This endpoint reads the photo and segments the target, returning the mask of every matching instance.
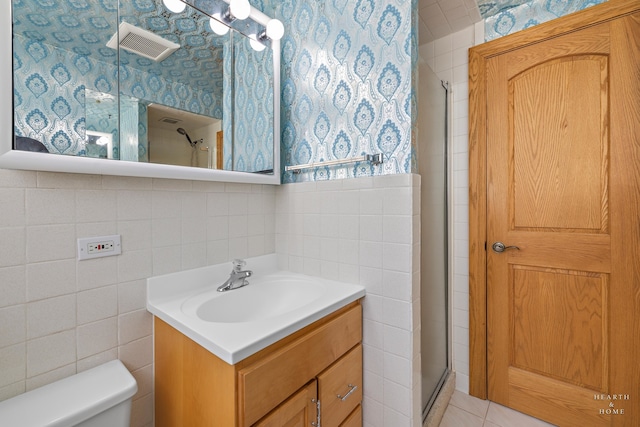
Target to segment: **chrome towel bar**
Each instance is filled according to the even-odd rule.
[[[321,162],[310,163],[302,165],[288,166],[285,167],[285,172],[293,171],[295,173],[300,173],[302,169],[316,168],[316,167],[340,165],[364,161],[370,162],[374,165],[377,165],[383,163],[383,156],[381,152],[377,154],[366,154],[362,156],[348,158],[346,159],[340,159],[332,160]]]

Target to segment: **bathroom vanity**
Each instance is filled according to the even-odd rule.
[[[279,271],[275,267],[275,255],[247,259],[247,268],[254,270],[248,286],[224,292],[216,292],[217,285],[224,282],[232,265],[214,266],[148,279],[148,310],[154,314],[155,384],[156,426],[274,426],[360,426],[362,422],[362,305],[364,287]]]
[[[361,425],[360,403],[362,398],[362,312],[360,302],[355,302],[283,339],[234,365],[228,364],[158,318],[155,319],[155,367],[156,423],[157,427],[182,425],[187,426],[282,426],[297,420],[293,425],[308,426],[320,416],[324,427]]]

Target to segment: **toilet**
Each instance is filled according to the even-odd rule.
[[[133,395],[137,392],[137,384],[134,378],[119,360],[114,360],[97,367],[63,379],[4,401],[0,403],[0,426],[15,427],[128,427],[130,423],[131,403]]]

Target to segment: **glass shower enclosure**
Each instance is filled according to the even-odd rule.
[[[418,145],[417,149],[418,169],[421,179],[421,283],[420,287],[421,315],[421,350],[422,414],[424,421],[451,370],[451,364],[449,336],[448,247],[448,115],[449,97],[448,84],[440,80],[426,63],[422,63],[419,68],[418,111]]]

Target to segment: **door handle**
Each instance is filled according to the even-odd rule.
[[[517,246],[506,246],[501,242],[495,242],[492,246],[493,251],[497,253],[501,253],[509,249],[514,249],[519,250],[521,249]]]

